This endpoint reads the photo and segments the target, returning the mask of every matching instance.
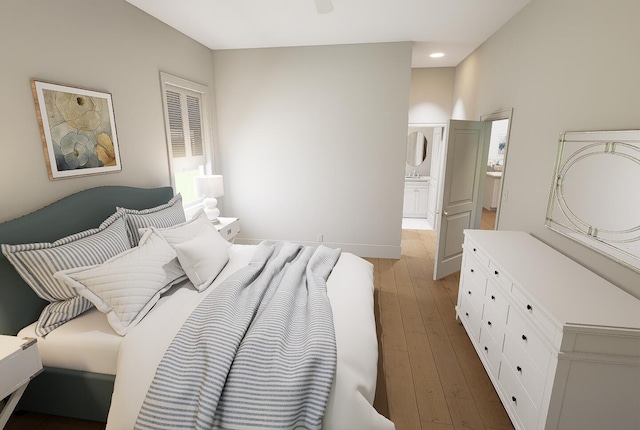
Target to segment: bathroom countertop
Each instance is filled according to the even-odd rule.
[[[426,182],[430,180],[430,176],[406,176],[405,179],[405,181],[414,182]]]

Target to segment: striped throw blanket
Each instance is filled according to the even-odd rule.
[[[249,428],[320,429],[335,373],[336,351],[332,312],[326,292],[326,281],[341,252],[322,246],[316,248],[287,243],[262,243],[258,247],[251,263],[231,276],[203,300],[186,321],[163,356],[138,416],[136,429],[245,429]]]

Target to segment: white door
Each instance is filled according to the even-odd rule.
[[[434,279],[439,279],[460,270],[462,257],[463,229],[478,228],[480,224],[482,201],[482,192],[484,184],[491,126],[491,122],[449,120],[448,135],[444,146],[445,155],[442,190],[442,204],[439,216],[440,220],[437,237],[434,270]]]

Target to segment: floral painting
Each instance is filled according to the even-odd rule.
[[[57,179],[90,174],[107,173],[121,170],[120,160],[111,94],[32,80],[32,84],[37,114],[41,130],[44,151],[50,179]]]

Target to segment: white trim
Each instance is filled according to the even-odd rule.
[[[167,87],[170,86],[180,89],[191,91],[201,95],[202,120],[204,147],[205,169],[208,174],[213,173],[214,160],[212,124],[213,120],[211,115],[210,98],[209,88],[204,85],[189,81],[185,79],[174,76],[164,72],[160,72],[160,77],[166,140],[170,179],[171,186],[175,189],[175,164],[172,156],[166,94]]]

